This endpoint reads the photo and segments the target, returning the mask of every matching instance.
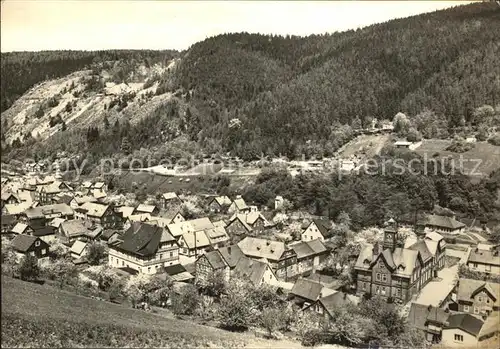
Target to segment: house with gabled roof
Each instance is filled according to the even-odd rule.
[[[9,233],[17,235],[30,235],[30,234],[33,230],[30,226],[22,222],[18,222],[10,231]]]
[[[83,196],[77,195],[73,197],[73,198],[70,202],[70,204],[69,204],[71,208],[75,209],[88,202],[97,202],[97,199],[91,196],[86,196],[88,195]]]
[[[49,250],[49,244],[44,241],[38,237],[34,236],[26,235],[16,235],[12,241],[11,245],[16,252],[23,255],[30,255],[34,256],[38,258],[43,258],[48,256]]]
[[[115,211],[112,205],[90,202],[86,202],[74,211],[79,213],[80,217],[86,220],[101,224],[104,228],[109,229],[114,229],[119,228],[123,226],[123,222],[121,214]]]
[[[432,215],[427,216],[425,220],[418,222],[418,225],[423,226],[426,232],[431,231],[435,231],[439,233],[456,234],[463,232],[466,226],[465,224],[457,220],[453,217],[444,216],[432,214]]]
[[[320,322],[328,322],[334,319],[335,311],[339,308],[348,304],[359,304],[359,297],[352,295],[339,291],[335,291],[333,292],[324,292],[328,295],[323,296],[319,298],[314,302],[308,305],[305,305],[303,309],[304,312],[312,312],[318,315]]]
[[[118,241],[109,246],[109,255],[108,264],[113,267],[118,268],[132,268],[140,273],[149,274],[155,274],[161,271],[162,267],[177,264],[179,263],[179,248],[176,239],[169,233],[167,229],[143,223],[134,222],[128,230],[122,235]]]
[[[241,196],[242,195],[238,195],[233,201],[229,207],[228,208],[228,213],[234,214],[235,213],[245,213],[250,212],[250,207],[249,207]]]
[[[322,262],[328,257],[329,251],[326,246],[322,243],[320,239],[309,241],[306,242],[302,241],[289,245],[295,252],[297,256],[297,263],[298,273],[302,275],[307,274],[313,273],[320,264]]]
[[[82,241],[76,240],[72,245],[70,249],[70,253],[71,257],[75,260],[83,260],[87,254],[88,252],[88,243]]]
[[[318,239],[323,242],[327,240],[332,237],[332,229],[330,221],[323,219],[313,219],[307,226],[307,228],[302,232],[301,236],[301,240],[306,242]]]
[[[180,249],[179,252],[182,255],[189,257],[197,256],[204,253],[209,251],[212,247],[209,239],[205,230],[201,230],[203,231],[189,232],[181,235],[178,241]]]
[[[182,200],[179,197],[175,192],[169,192],[162,194],[161,199],[161,201],[164,209],[169,209],[173,206],[177,206],[181,204],[182,204]]]
[[[196,275],[196,280],[203,283],[211,273],[220,272],[225,276],[226,281],[230,279],[231,272],[236,266],[239,260],[245,257],[240,248],[236,245],[232,245],[224,247],[208,252],[198,257],[195,263]]]
[[[498,249],[492,249],[488,250],[477,247],[470,251],[466,263],[468,267],[472,270],[481,272],[489,274],[500,275],[500,258]]]
[[[225,196],[216,196],[212,198],[211,198],[209,202],[208,203],[208,207],[211,212],[217,213],[222,212],[226,212],[231,205],[232,203],[229,197]]]
[[[441,344],[446,347],[456,347],[460,346],[468,348],[475,347],[479,344],[478,338],[484,323],[483,321],[469,314],[452,314],[447,318],[447,323],[442,330],[442,335]]]
[[[442,309],[431,305],[420,304],[412,302],[411,304],[407,319],[409,325],[414,328],[421,331],[425,334],[426,340],[432,343],[440,343],[442,335],[442,330],[448,323],[448,318],[450,314],[449,310]]]
[[[134,210],[133,214],[144,214],[146,213],[151,215],[152,216],[158,216],[160,209],[156,206],[155,205],[139,204]]]
[[[257,260],[245,257],[240,258],[233,271],[232,275],[236,276],[249,281],[255,286],[261,286],[263,283],[275,286],[281,285],[280,284],[276,275],[270,266],[267,262],[261,260]]]
[[[500,284],[488,281],[460,278],[457,287],[457,297],[458,310],[461,312],[465,312],[477,317],[481,317],[489,316],[492,312],[496,312],[500,311]]]
[[[296,253],[292,248],[288,248],[283,242],[257,238],[248,236],[238,242],[238,246],[245,255],[246,256],[258,260],[264,260],[268,262],[272,269],[280,280],[287,281],[299,274],[297,263],[297,257]]]
[[[229,219],[229,223],[227,225],[227,229],[233,234],[238,235],[247,234],[255,230],[262,230],[272,225],[268,221],[260,212],[252,211],[254,212],[243,213],[239,213],[235,214]]]
[[[292,289],[289,294],[289,299],[291,300],[302,309],[312,304],[322,297],[325,297],[337,292],[326,287],[320,283],[312,280],[300,277],[296,281]]]
[[[84,237],[90,232],[86,225],[85,225],[83,221],[79,220],[71,220],[69,221],[65,221],[61,224],[59,229],[61,236],[66,243],[71,243]]]

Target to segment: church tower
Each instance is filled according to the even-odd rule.
[[[393,219],[391,218],[390,220],[385,223],[384,232],[384,243],[383,241],[384,251],[385,249],[389,249],[392,251],[396,250],[395,249],[397,244],[398,226],[397,222]]]

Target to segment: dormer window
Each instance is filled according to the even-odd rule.
[[[362,262],[365,264],[369,264],[371,262],[367,259],[366,259]]]
[[[40,246],[40,241],[35,241],[35,245],[36,247]]]

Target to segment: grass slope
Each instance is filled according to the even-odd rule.
[[[106,302],[83,297],[50,287],[29,283],[2,276],[2,347],[59,347],[63,346],[68,347],[188,347],[213,346],[224,347],[243,347],[248,339],[245,335],[240,335],[180,320],[169,319],[153,314]]]

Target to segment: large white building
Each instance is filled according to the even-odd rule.
[[[120,268],[130,268],[145,274],[154,274],[161,271],[162,267],[174,265],[179,263],[179,248],[176,239],[164,228],[144,223],[134,222],[124,234],[120,240],[110,246],[109,253],[108,262],[111,267]]]

